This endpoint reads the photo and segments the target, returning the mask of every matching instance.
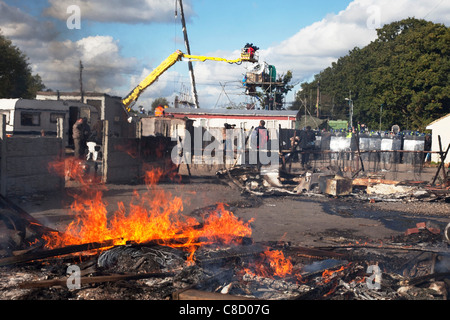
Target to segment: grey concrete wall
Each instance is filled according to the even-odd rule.
[[[103,168],[103,183],[110,183],[124,184],[137,183],[142,183],[145,175],[145,171],[154,168],[160,169],[169,176],[173,173],[174,166],[171,160],[171,151],[177,145],[177,141],[173,141],[170,137],[171,133],[175,135],[178,132],[183,135],[186,128],[185,121],[178,120],[174,121],[159,119],[156,122],[151,119],[143,119],[143,127],[141,123],[138,138],[116,137],[110,130],[111,121],[105,121],[104,128],[104,155],[102,164]]]
[[[110,121],[104,121],[104,129],[105,137],[104,135],[103,160],[103,183],[109,183],[128,184],[139,180],[141,174],[140,173],[141,168],[139,139],[135,138],[119,138],[110,133],[108,134],[110,126]]]
[[[7,138],[5,132],[4,118],[0,118],[0,128],[2,128],[0,136],[0,153],[1,157],[0,166],[0,191],[5,197],[27,195],[36,193],[49,192],[59,190],[64,186],[64,179],[49,170],[49,163],[62,160],[63,148],[63,139],[55,137],[14,137]]]

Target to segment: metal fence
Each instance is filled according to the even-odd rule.
[[[412,172],[415,179],[420,178],[427,155],[432,152],[425,150],[425,136],[411,135],[385,135],[353,134],[349,136],[343,134],[324,132],[316,135],[315,148],[310,151],[309,164],[312,168],[329,167],[333,167],[343,172],[348,172],[355,174],[361,171],[374,172],[390,172],[395,177],[399,170],[407,170]],[[302,156],[306,153],[300,149],[292,148],[291,142],[291,138],[300,134],[300,131],[282,129],[280,132],[280,146],[282,147],[281,154],[285,157],[285,161],[290,164],[300,161]]]

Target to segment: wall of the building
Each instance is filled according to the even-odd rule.
[[[128,184],[139,181],[141,174],[140,170],[141,168],[141,161],[139,155],[139,140],[137,139],[111,137],[105,137],[105,143],[103,165],[103,181],[106,183]]]
[[[87,93],[83,98],[83,103],[93,106],[98,110],[98,113],[91,112],[91,115],[86,117],[90,120],[90,125],[93,126],[98,119],[110,122],[109,123],[109,130],[108,134],[118,137],[135,137],[135,126],[127,121],[127,115],[119,97],[103,94]],[[51,93],[45,92],[35,96],[39,100],[55,100],[59,99],[62,100],[79,101],[81,96],[77,93]],[[84,113],[79,115],[83,117]]]
[[[136,127],[135,123],[129,123],[127,120],[127,115],[125,111],[124,107],[119,98],[105,95],[105,99],[104,116],[103,120],[109,121],[109,134],[116,137],[131,138],[136,138]]]
[[[256,117],[249,118],[241,117],[242,118],[234,117],[229,117],[225,116],[221,117],[210,117],[192,116],[187,115],[190,119],[194,120],[194,127],[203,127],[207,129],[212,128],[223,128],[225,123],[227,123],[231,125],[235,125],[236,128],[242,128],[245,130],[249,130],[253,127],[258,127],[260,120],[264,120],[266,123],[266,128],[272,129],[278,129],[281,125],[281,128],[286,129],[290,129],[295,128],[295,117],[289,118],[280,118],[276,119],[272,118]]]
[[[0,192],[7,197],[14,196],[19,196],[37,193],[59,190],[64,186],[64,179],[60,176],[49,170],[49,163],[56,161],[61,161],[63,152],[63,140],[56,137],[6,137],[5,118],[1,116],[0,121],[0,128],[2,128],[0,135],[0,151],[1,155],[0,168]]]
[[[125,184],[134,183],[142,183],[147,170],[157,169],[161,169],[165,176],[169,176],[173,174],[174,166],[171,160],[171,153],[173,149],[177,144],[176,136],[177,132],[183,134],[186,127],[185,121],[179,120],[172,121],[159,118],[143,118],[143,122],[140,126],[141,130],[138,138],[122,138],[111,135],[106,135],[104,140],[103,179],[104,183],[121,183]],[[108,131],[109,121],[106,121],[104,130]],[[173,134],[174,138],[170,138]]]
[[[432,131],[432,151],[436,152],[440,152],[439,141],[439,135],[441,139],[441,145],[444,152],[446,151],[450,143],[450,115],[437,121],[430,126]],[[432,161],[436,162],[440,162],[440,158],[439,154],[433,153],[432,156]],[[450,154],[448,154],[444,162],[446,163],[450,163]]]

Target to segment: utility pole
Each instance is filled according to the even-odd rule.
[[[83,103],[84,101],[83,83],[82,77],[82,73],[83,67],[84,69],[81,59],[79,65],[79,69],[80,77],[79,75],[80,91],[80,102]]]
[[[382,119],[383,105],[385,104],[381,104],[380,109],[380,115],[379,128],[380,134],[381,132],[382,123]]]
[[[317,90],[316,107],[316,117],[319,118],[319,113],[320,97],[320,82],[319,80],[317,86]]]
[[[351,130],[353,127],[353,106],[352,93],[350,89],[349,95],[350,93],[350,97],[349,98],[345,98],[346,101],[349,101],[349,126]]]
[[[351,102],[350,111],[350,126],[352,130],[353,128],[353,114],[354,104],[352,98],[352,94],[350,90],[350,104]]]
[[[196,89],[193,65],[191,61],[188,61],[188,66],[190,75],[191,85],[195,108],[199,108],[197,92]],[[187,32],[184,14],[183,3],[182,5],[182,0],[178,0],[180,6],[181,20],[184,37],[185,44],[187,53],[189,55],[191,55],[189,42]]]

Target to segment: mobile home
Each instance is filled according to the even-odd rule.
[[[6,115],[6,134],[11,136],[20,135],[44,135],[55,136],[57,133],[57,118],[64,118],[64,141],[70,145],[72,140],[71,134],[72,130],[71,126],[79,117],[87,117],[88,123],[93,124],[99,119],[98,111],[93,107],[79,102],[61,101],[46,101],[26,99],[0,99],[0,115]]]

